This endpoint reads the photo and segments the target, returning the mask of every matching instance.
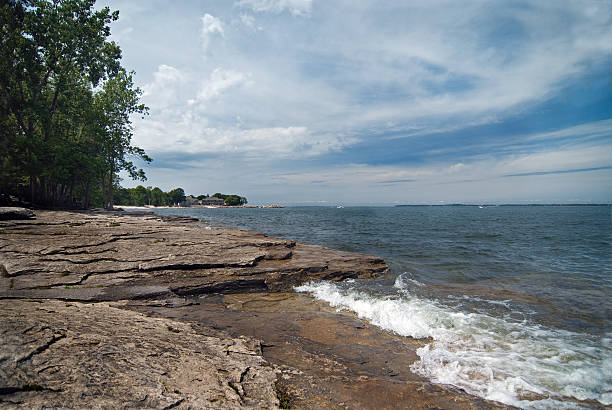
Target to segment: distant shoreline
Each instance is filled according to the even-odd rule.
[[[201,208],[210,209],[224,209],[228,208],[232,209],[237,208],[246,208],[250,209],[269,208],[284,208],[284,206],[278,205],[269,205],[253,206],[249,205],[233,206],[202,205],[197,205],[185,207],[159,206],[140,206],[120,205],[116,205],[115,208],[120,209],[140,210],[163,209],[203,209]]]
[[[569,204],[402,204],[394,205],[394,207],[429,207],[433,206],[460,207],[476,207],[480,206],[485,207],[515,207],[519,206],[524,207],[554,206],[612,206],[612,204],[600,203],[595,204],[575,203],[571,203]]]

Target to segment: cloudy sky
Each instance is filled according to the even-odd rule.
[[[155,159],[146,169],[149,184],[167,190],[180,186],[192,194],[221,192],[243,194],[251,203],[377,205],[404,203],[523,203],[612,202],[612,2],[604,0],[574,1],[480,1],[244,0],[156,1],[108,0],[102,3],[120,11],[120,19],[112,25],[112,37],[123,48],[123,65],[136,71],[136,81],[151,112],[144,120],[134,119],[134,142]],[[124,186],[136,185],[126,179]]]

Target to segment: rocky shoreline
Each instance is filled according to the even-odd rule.
[[[344,252],[241,230],[213,228],[191,218],[165,217],[143,212],[97,212],[35,211],[35,219],[0,220],[0,346],[0,407],[52,407],[114,408],[119,407],[178,408],[502,408],[506,406],[477,398],[450,386],[435,385],[409,371],[409,366],[416,358],[415,350],[427,342],[394,336],[347,313],[339,312],[304,295],[292,293],[293,287],[310,280],[368,279],[384,274],[388,269],[383,260],[374,256]]]

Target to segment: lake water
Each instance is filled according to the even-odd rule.
[[[293,207],[277,209],[156,209],[159,214],[177,214],[194,216],[210,224],[253,230],[274,236],[383,257],[393,273],[385,280],[310,283],[296,289],[339,308],[352,311],[374,324],[403,336],[419,338],[433,337],[433,342],[417,352],[420,358],[410,369],[436,382],[455,385],[479,396],[526,408],[574,408],[612,405],[612,330],[610,326],[612,283],[612,206],[410,206],[406,207]]]

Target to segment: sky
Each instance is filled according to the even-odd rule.
[[[250,204],[315,205],[371,205],[473,203],[612,203],[612,1],[603,0],[571,1],[452,1],[280,0],[158,1],[108,0],[97,4],[121,11],[119,20],[111,25],[111,38],[122,47],[124,67],[136,71],[135,82],[143,91],[142,101],[151,108],[147,118],[134,117],[133,143],[142,148],[155,160],[145,168],[149,184],[166,190],[181,187],[189,194],[236,193],[247,197]],[[142,183],[125,179],[122,184],[129,187]]]

